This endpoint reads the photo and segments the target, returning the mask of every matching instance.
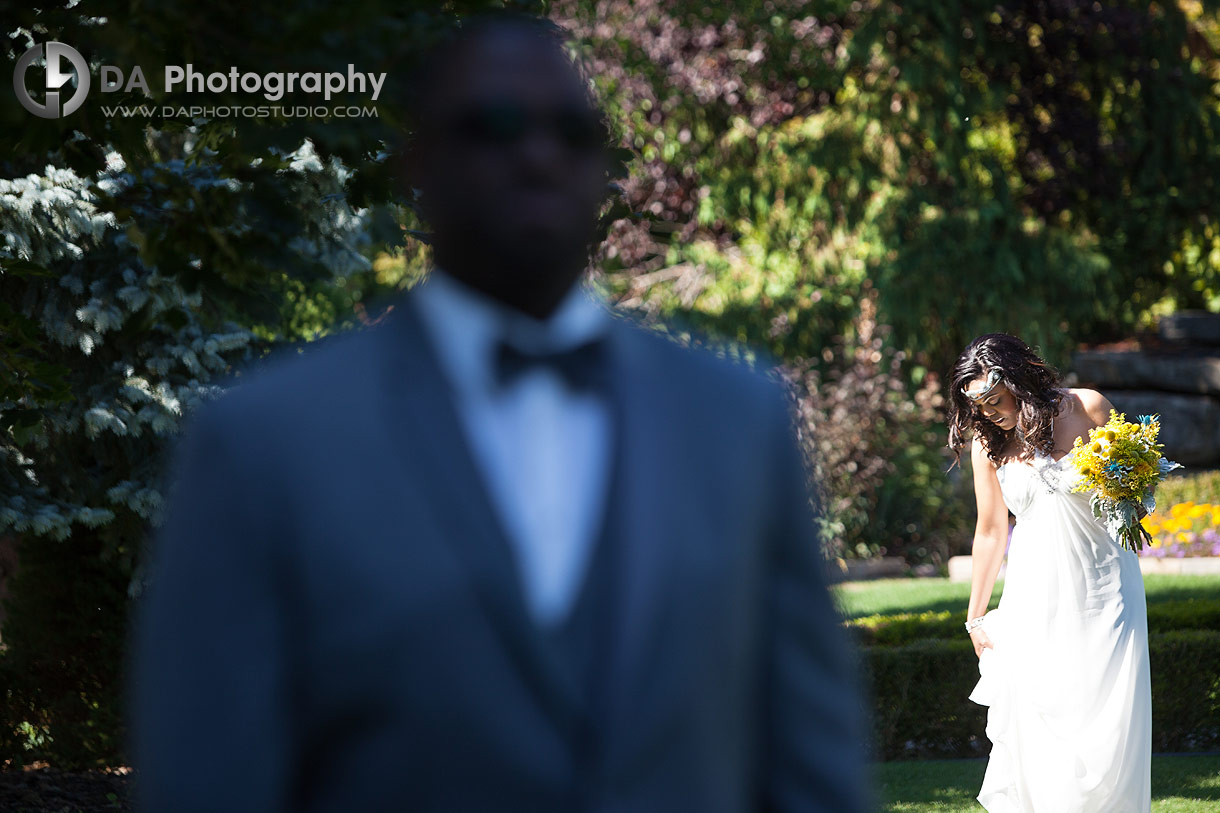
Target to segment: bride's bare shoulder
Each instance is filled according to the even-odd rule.
[[[1101,393],[1095,390],[1086,388],[1073,388],[1068,390],[1069,400],[1076,402],[1071,406],[1077,406],[1081,409],[1098,425],[1106,423],[1109,419],[1109,413],[1113,406],[1111,402]]]
[[[971,447],[971,453],[972,463],[977,467],[985,466],[994,470],[1004,462],[1008,462],[1016,458],[1016,449],[1010,446],[1001,454],[999,463],[991,459],[989,449],[981,436],[976,434],[972,440]]]
[[[977,434],[973,438],[971,444],[971,460],[977,471],[982,467],[989,467],[994,469],[996,465],[991,459],[985,442],[981,436]]]
[[[985,442],[980,436],[976,435],[972,441],[970,450],[975,491],[977,498],[999,487],[997,462],[991,459]]]

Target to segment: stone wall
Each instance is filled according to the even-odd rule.
[[[1077,385],[1097,389],[1107,396],[1119,411],[1134,419],[1137,415],[1158,413],[1161,417],[1161,438],[1166,456],[1192,469],[1220,468],[1220,314],[1186,312],[1162,318],[1158,330],[1158,340],[1130,350],[1089,350],[1076,353],[1073,360],[1073,373]]]

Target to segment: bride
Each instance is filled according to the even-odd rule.
[[[1091,512],[1089,494],[1070,491],[1078,477],[1067,457],[1075,439],[1107,421],[1112,404],[1095,390],[1059,388],[1059,375],[1020,339],[1003,333],[977,337],[958,359],[952,374],[948,441],[958,456],[970,444],[978,517],[972,550],[972,581],[966,626],[979,659],[980,678],[969,699],[988,707],[986,733],[993,746],[978,799],[988,811],[1146,813],[1150,810],[1151,702],[1145,594],[1137,555],[1121,547]],[[986,612],[1007,544],[1008,566],[999,607]],[[1008,512],[1016,516],[1016,527],[1008,541]]]

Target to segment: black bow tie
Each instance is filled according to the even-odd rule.
[[[555,351],[526,351],[504,341],[498,341],[495,353],[495,368],[497,383],[502,386],[510,383],[527,370],[543,367],[555,371],[573,389],[602,391],[606,382],[606,354],[605,341],[599,337],[571,347]]]

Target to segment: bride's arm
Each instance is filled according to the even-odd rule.
[[[1008,535],[1008,512],[1002,496],[995,466],[989,458],[981,441],[976,437],[973,442],[971,451],[974,487],[978,515],[972,548],[972,583],[967,615],[967,621],[985,615],[1005,552]],[[979,627],[970,634],[979,656],[983,648],[992,646],[985,632]]]

